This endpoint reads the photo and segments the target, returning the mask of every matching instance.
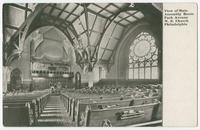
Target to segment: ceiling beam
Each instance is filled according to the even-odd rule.
[[[104,10],[108,12],[113,15],[115,15],[115,13],[108,10],[107,11],[107,7],[108,7],[112,4],[108,4],[107,6],[103,7],[102,7],[97,4],[93,4],[96,6],[102,9],[102,10],[97,13],[100,13]]]
[[[64,12],[67,7],[68,7],[69,3],[67,4],[65,4],[65,6],[63,8],[57,16],[57,18],[59,18],[63,12]]]
[[[105,8],[104,6],[104,8],[96,4],[93,5],[95,5],[103,10],[105,10],[113,15],[109,16],[112,17],[117,14],[119,13],[117,12],[115,13],[108,10],[107,9],[108,5],[110,6],[111,5],[115,6],[113,5],[115,4],[108,4]],[[124,20],[130,23],[130,21],[126,19]],[[119,10],[121,9],[116,6],[114,7],[118,8]],[[119,18],[123,18],[124,17],[118,16]],[[100,12],[101,12],[101,11],[100,10]],[[99,12],[98,11],[98,13],[99,13]]]
[[[69,27],[72,32],[77,39],[78,37],[78,33],[77,33],[75,28],[73,24],[71,23],[69,23],[70,26]]]
[[[49,13],[49,15],[50,17],[52,13],[56,5],[57,4],[52,4],[54,5],[50,7],[52,7]]]
[[[121,34],[120,38],[116,44],[109,58],[108,57],[108,61],[111,61],[112,56],[114,55],[121,41],[122,40],[120,40],[122,36]],[[125,32],[125,30],[123,30],[122,33],[123,35]]]
[[[68,7],[69,4],[65,4],[65,5],[62,10],[60,10],[59,14],[56,16],[56,18],[54,19],[54,22],[56,22],[56,19],[59,18],[60,16],[65,10]],[[56,6],[54,6],[54,8],[56,8]],[[52,7],[53,7],[53,6]]]
[[[94,31],[96,30],[89,29],[90,33],[94,32],[92,33],[97,33],[101,35],[102,33],[103,32]],[[90,35],[91,35],[92,34],[90,34]]]
[[[12,6],[20,9],[25,10],[32,12],[33,11],[29,8],[27,8],[23,6],[16,4],[6,4],[6,6]]]
[[[86,32],[88,43],[88,45],[86,45],[90,48],[88,49],[89,51],[89,58],[88,56],[89,60],[89,63],[91,63],[91,54],[90,41],[89,28],[88,14],[87,6],[84,4],[85,20],[86,22],[86,28],[87,32]]]
[[[111,33],[111,36],[110,36],[108,41],[105,47],[106,49],[108,45],[113,34],[115,29],[117,26],[117,24],[116,24]],[[105,54],[105,50],[104,50],[100,59],[102,59],[104,54]]]
[[[78,19],[84,12],[84,10],[83,10],[78,17],[75,18],[71,23],[72,23]],[[87,7],[91,4],[87,3],[89,4],[86,4],[86,8]],[[81,5],[80,3],[79,5]]]
[[[103,18],[108,19],[107,17],[101,14],[99,14],[96,12],[90,9],[88,9],[88,13],[89,12],[93,14],[97,15]],[[81,4],[81,6],[82,6],[82,5]],[[110,20],[110,19],[109,18],[109,20]]]
[[[98,12],[96,13],[100,14],[103,10],[104,12],[104,10],[110,13],[112,15],[109,17],[106,18],[111,18],[114,14],[114,13],[107,10],[107,6],[108,7],[111,5],[109,4],[104,7],[102,7],[94,3],[93,5],[94,5],[102,9]],[[106,16],[105,15],[105,17],[106,17]]]
[[[85,15],[86,26],[87,34],[88,41],[88,45],[90,45],[89,32],[89,24],[88,17],[88,13],[86,5],[84,5]]]
[[[104,49],[108,51],[114,51],[112,49],[100,47],[102,49]],[[91,45],[91,47],[97,47],[95,45]]]
[[[4,26],[7,28],[17,30],[19,30],[19,28],[11,25],[5,24]]]
[[[70,35],[66,27],[62,26],[57,26],[59,25],[53,24],[53,23],[49,21],[45,21],[41,19],[43,21],[40,21],[40,26],[36,27],[39,28],[45,26],[54,26],[59,29],[59,30],[65,34],[65,35],[70,41],[73,47],[74,45],[74,44],[73,40]],[[50,16],[46,15],[42,18],[44,19],[48,19],[46,18]]]
[[[114,7],[121,9],[119,7],[112,3],[110,3],[114,6],[116,6]],[[130,6],[130,5],[129,3],[126,7],[126,8],[122,8],[125,9]],[[126,11],[127,14],[132,15],[131,13],[127,12]],[[139,19],[135,16],[132,17],[136,18],[137,20]],[[137,12],[138,12],[138,11],[137,10]],[[135,13],[134,12],[134,14],[135,14]]]
[[[95,15],[95,18],[91,28],[89,36],[91,36],[95,23],[97,19],[97,15]]]
[[[73,14],[73,12],[77,9],[79,5],[76,5],[76,6],[66,17],[63,22],[60,23],[61,26],[66,20],[67,22],[67,19],[71,16],[69,15]]]
[[[155,15],[157,15],[160,16],[158,15],[162,16],[160,12],[159,11],[155,12],[157,11],[148,11],[151,10],[155,10],[157,9],[153,9],[153,6],[149,4],[149,5],[144,6],[143,4],[135,4],[136,6],[134,8],[128,7],[124,9],[123,10],[123,11],[136,10],[141,11],[146,17],[146,14],[153,12],[156,13],[154,12],[158,13]],[[109,62],[114,55],[115,55],[116,51],[117,50],[120,43],[120,39],[117,44],[113,50],[113,51],[109,59],[108,60]],[[125,30],[123,30],[122,34],[123,34]],[[139,22],[138,20],[137,22]]]
[[[88,9],[88,11],[103,18],[108,19],[110,21],[112,21],[112,18],[111,17],[107,17],[103,15],[97,13],[92,10]],[[120,23],[118,24],[124,27],[126,26]],[[112,22],[116,23],[118,22],[114,21]]]
[[[106,65],[110,62],[107,60],[103,59],[99,59],[99,62],[102,64],[106,64]]]
[[[97,58],[97,54],[98,56],[97,52],[98,54],[99,46],[100,44],[104,34],[106,30],[106,27],[105,27],[107,24],[108,21],[110,25],[110,23],[112,22],[107,19],[106,23],[105,21],[104,29],[102,33],[102,35],[100,35],[100,37],[97,43],[93,53],[91,59],[95,58],[94,55],[95,57],[95,52],[96,54],[96,60]]]
[[[114,20],[118,15],[119,13],[120,15],[121,10],[119,10],[111,20],[109,20],[107,19],[106,25],[105,23],[104,29],[100,38],[98,42],[97,43],[97,47],[96,47],[92,57],[94,57],[94,56],[96,52],[98,56],[99,47],[101,43],[102,37],[103,39],[104,34],[109,26],[110,26],[111,23],[115,21]],[[107,24],[108,21],[110,23]]]
[[[138,18],[134,16],[135,14],[139,12],[140,11],[137,11],[132,14],[123,18],[117,22],[119,23],[124,20],[128,21],[129,23],[133,23],[131,21],[127,20],[127,18],[132,17],[133,17],[137,20],[140,20]],[[134,20],[133,22],[135,22]]]
[[[69,26],[67,27],[72,31],[74,31],[70,28],[70,24],[66,21],[64,21],[64,20],[60,18],[56,18],[55,16],[50,16],[47,14],[43,13],[40,17],[44,16],[47,17],[41,20],[46,21],[48,21],[48,19],[52,19],[54,22],[55,19],[60,22],[65,22],[63,23],[67,25],[65,26]],[[52,24],[60,27],[62,26],[60,24],[58,25],[55,24],[55,22],[50,23]]]
[[[25,15],[23,16],[25,16],[24,20],[26,20],[27,16],[27,12],[29,11],[25,10]],[[26,9],[28,9],[28,3],[25,4]]]
[[[79,18],[80,23],[84,31],[83,32],[87,32],[88,30],[84,28],[84,25],[82,24],[82,21],[80,20],[80,17]],[[86,19],[85,20],[86,20]],[[86,23],[87,24],[87,23]],[[87,26],[87,25],[86,26]]]
[[[89,36],[91,36],[92,32],[96,32],[93,30],[96,20],[97,20],[97,15],[95,15],[95,17],[94,21],[92,25],[92,28],[91,28]],[[102,10],[97,13],[101,13],[104,9],[102,9]],[[95,33],[100,33],[101,36],[101,32],[97,32]],[[109,4],[105,7],[105,8],[109,6]]]
[[[32,14],[28,16],[26,20],[23,22],[19,28],[19,30],[14,33],[10,39],[8,43],[7,45],[6,43],[5,49],[9,47],[7,46],[11,46],[13,41],[16,39],[18,39],[21,32],[22,31],[27,27],[25,26],[29,26],[29,24],[31,24],[34,18],[38,16],[38,14],[48,5],[46,4],[38,4],[36,7],[36,9]],[[26,31],[25,34],[27,34]]]
[[[65,10],[64,9],[63,13],[71,13],[69,11]],[[63,10],[55,6],[54,8],[61,11]],[[74,16],[79,16],[75,14],[70,14]],[[54,5],[48,5],[52,7]]]
[[[75,44],[67,28],[65,30],[67,35],[70,36],[68,38],[72,44],[72,46],[75,46]]]
[[[48,19],[52,19],[53,21],[57,20],[60,24],[61,23],[63,22],[63,24],[64,24],[68,27],[66,28],[70,28],[68,29],[73,33],[76,38],[78,37],[77,33],[72,24],[67,21],[64,21],[64,20],[60,18],[56,18],[55,16],[50,16],[47,14],[43,13],[41,16],[41,17],[44,16],[47,18],[43,19],[43,21],[47,21]],[[62,27],[62,25],[58,24],[56,25],[55,22],[52,23],[50,24],[58,26]]]

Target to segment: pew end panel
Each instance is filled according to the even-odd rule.
[[[88,109],[86,112],[87,115],[84,116],[88,118],[85,121],[85,126],[100,127],[105,125],[105,120],[108,125],[108,121],[109,123],[112,126],[125,126],[130,125],[147,122],[152,120],[153,115],[153,111],[156,105],[158,105],[158,103],[151,103],[153,104],[149,104],[134,106],[127,107],[113,108],[100,110],[96,110]]]
[[[30,115],[32,112],[30,110],[30,103],[28,108],[28,106],[21,107],[17,106],[19,107],[8,107],[4,106],[3,111],[3,125],[6,126],[29,126],[33,125],[34,121],[30,116]]]

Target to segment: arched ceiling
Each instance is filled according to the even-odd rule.
[[[38,28],[44,26],[48,25],[52,25],[56,27],[62,31],[69,39],[71,44],[76,48],[81,41],[84,47],[89,47],[89,51],[91,55],[90,60],[95,62],[100,61],[107,62],[109,63],[111,57],[119,42],[123,32],[128,26],[148,17],[152,17],[155,15],[159,15],[161,16],[162,4],[142,4],[120,3],[83,3],[85,4],[77,3],[54,3],[50,4],[44,4],[44,8],[40,11],[31,24],[26,35],[27,36],[33,31]],[[5,51],[9,57],[10,50],[15,49],[18,44],[11,44],[12,41],[10,39],[17,31],[21,31],[20,25],[28,20],[28,14],[36,12],[35,7],[41,5],[41,4],[4,4],[4,45],[7,44],[12,46],[10,47],[6,47]]]
[[[69,65],[74,63],[75,62],[75,58],[73,48],[70,42],[62,32],[56,28],[52,26],[46,26],[38,29],[29,35],[29,39],[32,39],[31,46],[31,60],[34,61],[43,63],[54,64],[67,64]]]

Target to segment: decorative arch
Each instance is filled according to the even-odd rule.
[[[67,38],[70,40],[70,37],[65,33],[67,32],[63,31],[65,30],[60,27],[56,25],[52,24],[48,24],[44,25],[38,26],[37,27],[31,30],[29,30],[28,35],[27,33],[26,39],[35,31],[39,29],[40,28],[44,27],[51,26],[56,28],[63,33],[66,37]],[[74,43],[70,42],[72,45],[73,47],[73,44]]]
[[[31,25],[35,19],[36,18],[38,17],[39,13],[41,13],[41,11],[48,5],[43,4],[39,4],[35,7],[35,11],[29,15],[29,16],[22,24],[16,32],[10,39],[8,43],[6,44],[4,48],[6,51],[10,49],[8,48],[13,48],[14,45],[16,47],[15,52],[16,53],[12,53],[8,54],[8,52],[4,52],[7,54],[3,56],[5,57],[4,58],[5,62],[4,62],[6,66],[10,66],[9,65],[15,58],[12,57],[19,57],[23,51],[23,47],[26,37]]]
[[[158,79],[159,74],[158,73],[158,48],[155,43],[155,39],[156,40],[153,35],[148,33],[149,32],[144,32],[142,31],[136,36],[134,40],[130,46],[129,53],[129,61],[128,66],[129,64],[128,71],[129,75],[128,78],[131,79]]]
[[[10,76],[10,88],[9,86],[8,91],[10,91],[19,90],[22,86],[22,78],[21,77],[22,73],[20,69],[18,68],[16,68],[12,70]]]
[[[76,72],[75,77],[75,83],[76,89],[80,89],[81,87],[81,76],[80,72]]]
[[[106,77],[106,70],[104,66],[100,66],[99,69],[99,79],[105,79]]]
[[[144,5],[140,4],[121,3],[121,4],[108,3],[105,8],[102,7],[98,4],[91,3],[89,4],[79,4],[77,3],[72,11],[69,11],[67,7],[71,5],[68,3],[64,4],[64,8],[58,4],[38,4],[36,8],[32,14],[25,21],[13,37],[14,40],[17,41],[17,57],[22,53],[23,49],[22,47],[26,38],[32,30],[38,26],[49,24],[58,26],[65,34],[67,34],[68,38],[74,46],[81,44],[83,40],[87,41],[88,45],[84,45],[88,54],[88,60],[86,59],[88,66],[87,66],[91,71],[100,58],[104,62],[105,60],[109,65],[110,58],[113,54],[113,50],[115,50],[115,46],[120,38],[117,38],[118,36],[114,38],[109,37],[105,42],[102,40],[107,31],[110,26],[112,33],[110,34],[114,37],[112,29],[113,28],[109,25],[113,23],[119,24],[123,27],[127,27],[128,25],[133,24],[137,21],[142,19],[147,16],[147,18],[152,15],[156,16],[160,14],[157,10],[154,9],[153,5],[149,3]],[[97,23],[88,20],[93,19],[88,16],[94,16],[94,21],[98,21],[98,19],[105,21],[101,29],[103,29],[102,32],[97,31],[93,30],[96,24]],[[98,13],[98,11],[92,11],[91,7],[96,6],[101,8],[101,12],[107,10],[107,13],[105,14]],[[98,40],[94,40],[93,44],[90,43],[90,35],[98,37]],[[70,12],[66,17],[61,17],[67,10]],[[116,8],[112,11],[109,11],[109,7]],[[90,31],[89,23],[93,23],[92,24],[91,32]],[[7,53],[5,56],[5,60],[13,54],[7,56]],[[54,10],[60,11],[57,15]],[[84,31],[79,32],[80,28]],[[78,15],[73,12],[79,12]],[[97,55],[102,52],[101,56]],[[105,43],[105,46],[101,44],[101,43]],[[111,42],[113,45],[108,44]],[[120,30],[125,30],[121,29],[117,28]],[[69,17],[73,16],[74,18]],[[109,13],[109,15],[106,14]],[[83,58],[85,57],[80,57]]]
[[[150,25],[148,22],[144,21],[140,21],[134,25],[128,30],[123,34],[125,34],[121,40],[115,53],[114,57],[116,65],[116,69],[117,77],[120,78],[124,79],[129,79],[129,50],[131,45],[138,35],[142,32],[146,32],[151,35],[155,38],[155,44],[158,49],[158,65],[159,69],[158,70],[159,75],[159,79],[162,79],[162,41],[162,31],[158,26],[160,25]]]
[[[51,24],[49,23],[44,25],[38,26],[30,30],[29,31],[26,36],[26,40],[32,33],[40,28],[48,26],[51,26],[56,28],[64,34],[69,40],[71,39],[69,35],[68,36],[64,29],[54,24]],[[73,47],[73,43],[70,41],[70,42],[72,45]]]
[[[54,64],[57,60],[57,63],[61,63],[74,64],[72,63],[76,62],[75,51],[69,39],[68,38],[61,29],[55,26],[47,25],[45,26],[43,26],[35,28],[32,32],[31,30],[32,34],[31,32],[27,38],[29,38],[31,51],[31,60],[36,60],[41,61],[42,59],[47,61],[50,60],[54,62]],[[56,45],[60,51],[56,51],[58,52],[57,55],[60,52],[66,52],[64,53],[60,53],[59,57],[56,57],[52,58],[51,56],[47,55],[36,55],[39,53],[36,53],[39,48],[43,45],[46,45],[46,47],[42,49],[49,48],[47,47],[51,45],[47,43],[46,40],[50,38],[45,37],[45,36],[49,31],[53,31],[51,30],[55,31],[55,35],[56,34],[62,35],[60,36],[56,35],[55,37],[58,37],[55,39],[57,39],[56,41],[62,44],[62,46],[54,44],[54,47],[50,49],[53,49],[55,53]],[[44,43],[46,44],[43,44]]]

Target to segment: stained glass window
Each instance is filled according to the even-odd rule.
[[[141,32],[140,34],[136,36],[135,40],[133,42],[130,47],[129,58],[129,79],[157,79],[159,78],[158,69],[158,49],[155,43],[155,39],[152,35],[147,32]]]

